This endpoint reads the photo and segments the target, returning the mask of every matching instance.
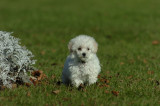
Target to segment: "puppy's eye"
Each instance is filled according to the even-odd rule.
[[[79,47],[78,50],[81,51],[81,47]]]
[[[87,50],[90,50],[88,47]]]

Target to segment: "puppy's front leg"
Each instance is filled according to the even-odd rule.
[[[72,81],[72,85],[78,87],[81,85],[79,84],[84,84],[82,83],[84,82],[78,79],[73,79]]]
[[[90,85],[96,83],[97,79],[97,76],[89,76],[88,79],[88,84]]]

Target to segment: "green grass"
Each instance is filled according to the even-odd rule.
[[[156,0],[82,0],[0,0],[0,30],[14,32],[13,36],[20,38],[23,46],[24,45],[33,52],[37,60],[36,67],[44,72],[48,77],[48,83],[45,82],[39,85],[29,87],[21,86],[15,89],[0,91],[0,105],[25,105],[37,106],[54,105],[73,105],[77,106],[84,105],[103,105],[101,106],[112,105],[160,105],[160,85],[156,82],[160,82],[160,45],[152,45],[152,40],[160,40],[160,16],[159,12],[160,8],[160,1]],[[61,74],[66,56],[70,53],[67,48],[68,40],[80,34],[87,34],[93,36],[97,41],[99,45],[99,49],[97,54],[100,60],[102,68],[100,75],[109,80],[109,87],[100,87],[97,85],[88,86],[82,91],[75,88],[67,87],[63,85],[57,85],[56,82],[60,80]],[[111,93],[113,91],[118,91],[120,95],[116,96]],[[61,90],[57,95],[51,92],[55,90]],[[54,62],[58,65],[51,66]],[[50,77],[53,75],[57,77],[54,78]],[[103,84],[99,79],[98,83]],[[153,70],[152,74],[148,73]],[[30,95],[26,96],[29,91]],[[110,93],[105,93],[106,90]]]

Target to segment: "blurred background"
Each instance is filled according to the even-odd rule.
[[[148,44],[154,40],[160,39],[159,35],[160,19],[160,12],[159,14],[160,6],[160,1],[156,0],[121,0],[123,1],[115,0],[53,0],[0,0],[0,30],[14,32],[13,35],[21,39],[22,44],[27,46],[35,55],[37,59],[40,59],[41,64],[49,62],[59,61],[63,65],[65,58],[68,54],[67,45],[70,39],[80,34],[87,34],[93,36],[98,41],[100,50],[99,54],[101,59],[108,58],[107,53],[114,56],[114,54],[118,53],[123,56],[126,55],[125,53],[132,51],[132,55],[140,54],[142,49],[143,55],[146,53],[144,51],[149,47]],[[37,67],[41,67],[38,64]]]
[[[44,72],[48,77],[47,82],[39,86],[28,88],[20,87],[12,91],[0,92],[2,95],[0,98],[1,102],[0,105],[6,104],[15,105],[19,104],[26,105],[37,105],[56,104],[63,105],[77,104],[77,100],[81,104],[85,104],[95,105],[100,104],[104,105],[109,104],[117,105],[122,104],[130,104],[134,103],[138,105],[152,105],[159,104],[159,96],[160,88],[159,90],[160,66],[160,46],[159,48],[160,40],[160,0],[0,0],[0,30],[10,32],[14,32],[12,35],[21,39],[21,43],[33,52],[37,61],[35,66]],[[94,37],[99,45],[98,55],[102,68],[100,75],[110,80],[109,87],[105,88],[100,88],[97,84],[87,88],[87,92],[83,93],[74,88],[72,92],[66,86],[56,86],[57,81],[60,81],[64,62],[69,52],[67,47],[69,40],[80,34],[86,34]],[[114,90],[120,92],[118,97],[111,94],[110,92]],[[60,95],[54,95],[52,90],[61,90]],[[64,97],[69,98],[63,101]],[[25,91],[29,92],[27,95]],[[13,96],[12,99],[8,97]]]

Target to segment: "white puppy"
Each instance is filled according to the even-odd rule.
[[[70,55],[67,57],[62,74],[62,82],[67,85],[70,84],[74,86],[79,87],[80,84],[86,84],[90,85],[94,83],[96,83],[98,74],[100,73],[101,69],[98,57],[97,58],[96,54],[98,47],[98,45],[94,39],[94,38],[85,35],[81,35],[74,38],[69,42],[68,47],[70,51]]]

